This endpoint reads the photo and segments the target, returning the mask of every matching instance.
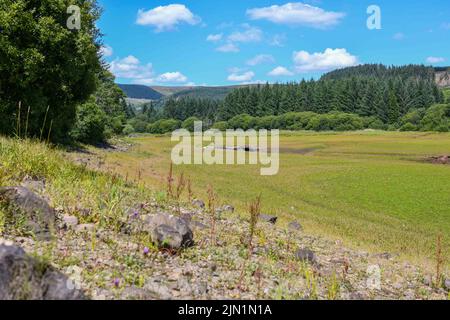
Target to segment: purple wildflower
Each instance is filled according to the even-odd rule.
[[[119,287],[120,283],[120,279],[119,278],[115,278],[113,284],[114,282],[114,286],[116,287]]]
[[[144,255],[148,255],[150,250],[149,249],[148,247],[145,247],[143,251]]]

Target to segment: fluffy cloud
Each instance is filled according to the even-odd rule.
[[[111,63],[110,68],[111,72],[115,74],[116,77],[130,79],[138,79],[151,78],[153,75],[153,68],[151,63],[143,65],[140,62],[136,57],[130,55],[125,58],[121,59],[116,59]]]
[[[275,60],[272,55],[264,54],[260,54],[251,59],[247,61],[247,65],[254,66],[265,63],[271,63],[275,62]]]
[[[248,72],[240,73],[242,74],[234,73],[230,74],[227,79],[228,81],[239,82],[247,82],[252,80],[255,75],[254,72],[250,71],[246,71]]]
[[[299,2],[295,3],[289,3],[279,6],[280,5],[275,5],[268,7],[248,9],[247,14],[252,20],[259,20],[261,19],[270,21],[277,24],[296,25],[302,25],[317,28],[326,28],[338,24],[345,14],[340,12],[336,12],[326,11],[320,8]]]
[[[130,55],[122,59],[115,59],[110,65],[110,71],[118,78],[126,79],[135,84],[151,85],[159,83],[186,83],[189,79],[179,71],[173,72],[169,72],[158,75],[154,73],[153,67],[151,63],[143,64],[133,55]]]
[[[228,36],[228,40],[232,42],[257,42],[261,41],[263,33],[262,32],[259,28],[253,27],[246,25],[244,25],[245,30],[241,31],[238,31],[234,32]]]
[[[281,66],[278,66],[270,72],[267,74],[270,76],[293,76],[294,74],[294,73],[290,71],[286,68]]]
[[[169,30],[173,30],[178,24],[182,23],[186,23],[191,25],[195,25],[199,23],[201,19],[193,14],[185,5],[179,4],[172,4],[165,6],[160,6],[153,9],[147,11],[140,9],[138,12],[136,23],[140,25],[151,26],[155,27],[156,32],[160,32]]]
[[[346,49],[332,49],[328,48],[323,52],[312,53],[312,54],[305,51],[294,52],[293,57],[295,65],[295,70],[301,73],[305,72],[328,71],[341,68],[352,66],[359,64],[357,57],[352,55],[348,53]]]
[[[227,43],[215,49],[218,50],[216,51],[228,53],[231,52],[235,53],[240,51],[239,47],[235,45],[236,44],[229,42],[231,43]]]
[[[164,82],[164,83],[168,82],[175,83],[183,83],[187,81],[188,80],[186,76],[179,72],[168,72],[163,74],[162,74],[156,79],[160,82]]]
[[[109,57],[113,55],[113,51],[112,47],[111,47],[107,45],[103,45],[100,49],[100,54],[104,57]]]
[[[217,42],[221,40],[223,36],[223,34],[221,33],[219,34],[212,34],[208,35],[207,39],[205,40],[212,42]]]
[[[277,47],[283,47],[285,42],[287,38],[286,35],[282,34],[277,34],[273,36],[271,40],[270,38],[269,45]]]
[[[446,59],[442,57],[435,57],[431,56],[426,59],[426,62],[432,64],[444,62],[446,61]]]

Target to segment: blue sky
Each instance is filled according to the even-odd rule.
[[[298,81],[303,78],[317,77],[330,70],[363,63],[378,63],[399,65],[413,63],[439,66],[450,65],[450,4],[448,0],[409,1],[375,0],[314,0],[299,2],[268,0],[192,0],[188,1],[122,0],[99,0],[104,12],[98,25],[104,35],[104,57],[109,63],[118,83],[132,83],[154,85],[225,85],[245,83]],[[374,4],[381,8],[381,29],[369,30],[367,26],[367,7]]]

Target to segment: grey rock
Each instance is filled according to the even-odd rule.
[[[42,192],[45,188],[45,180],[34,179],[28,176],[26,176],[23,180],[21,184],[21,186],[31,190],[35,192]]]
[[[450,290],[450,279],[445,279],[444,284],[444,288],[448,290]]]
[[[270,215],[264,214],[260,214],[259,219],[266,222],[273,224],[276,224],[278,217]]]
[[[81,300],[86,298],[85,294],[80,290],[70,287],[70,282],[68,277],[48,265],[42,263],[27,255],[23,249],[14,245],[0,244],[0,300],[17,300],[21,299],[34,300]]]
[[[78,224],[78,218],[74,216],[68,215],[64,215],[62,219],[63,225],[63,227],[67,229],[71,229],[75,228]]]
[[[95,225],[93,224],[80,224],[75,227],[75,231],[78,233],[86,233],[91,232],[95,229]]]
[[[161,213],[147,218],[145,227],[152,236],[153,241],[159,246],[167,248],[178,249],[184,247],[188,247],[193,245],[193,233],[189,226],[189,223],[185,220],[181,218],[166,214]]]
[[[225,205],[221,207],[221,211],[224,212],[228,212],[232,213],[236,210],[235,209],[233,206],[229,205]]]
[[[288,229],[291,231],[301,231],[303,229],[301,225],[297,221],[293,221],[288,224]]]
[[[206,225],[198,221],[191,221],[190,223],[190,227],[191,226],[194,228],[202,230],[209,229],[209,226]]]
[[[49,232],[55,225],[55,212],[44,199],[28,189],[24,187],[14,186],[16,187],[4,187],[0,188],[0,201],[6,202],[9,207],[12,214],[15,215],[25,214],[27,219],[27,227],[39,238],[48,238]]]
[[[314,253],[314,252],[309,249],[298,249],[295,253],[295,258],[301,261],[308,262],[312,264],[315,264],[317,261],[316,257]]]
[[[205,204],[204,201],[203,201],[199,199],[195,199],[192,201],[192,205],[196,206],[197,207],[202,209],[205,208]]]

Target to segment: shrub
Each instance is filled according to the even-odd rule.
[[[408,122],[409,123],[407,123],[402,126],[401,125],[400,131],[418,131],[418,127],[417,126],[413,124]]]
[[[256,122],[255,118],[247,114],[243,114],[236,116],[229,120],[228,122],[229,126],[233,129],[240,129],[247,130],[255,127]]]
[[[202,121],[196,117],[191,117],[185,120],[184,120],[181,126],[183,128],[191,132],[195,131],[194,130],[194,123],[197,121]]]
[[[123,134],[128,135],[134,133],[135,131],[134,127],[130,124],[126,124],[123,130]]]
[[[226,131],[228,128],[228,123],[225,121],[218,121],[220,122],[216,122],[212,127],[214,129],[216,129],[222,131]]]
[[[105,138],[104,134],[105,130],[106,114],[102,111],[98,105],[92,102],[88,102],[77,107],[77,111],[76,120],[75,124],[70,134],[72,138],[78,141],[86,143],[95,143],[103,141]]]
[[[181,125],[181,121],[173,119],[161,119],[147,126],[147,131],[154,134],[162,134],[173,131],[179,129]]]
[[[450,109],[450,105],[441,104],[437,104],[430,107],[426,112],[423,118],[420,123],[421,129],[423,131],[439,131],[444,132],[448,131],[449,123]]]

